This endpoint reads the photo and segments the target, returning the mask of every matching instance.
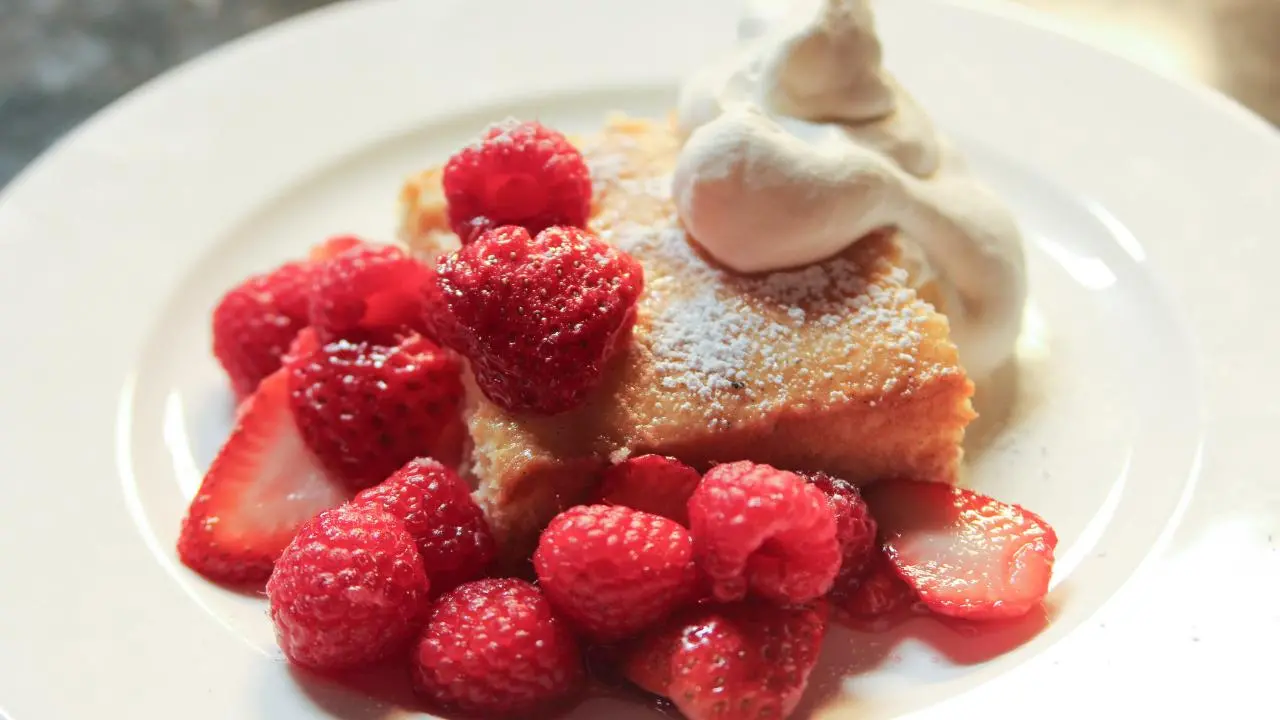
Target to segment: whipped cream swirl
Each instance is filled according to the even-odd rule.
[[[965,369],[979,378],[999,366],[1010,353],[1019,330],[1026,286],[1022,240],[1007,208],[969,174],[959,155],[940,137],[922,108],[881,68],[881,50],[868,0],[750,0],[738,28],[739,44],[730,55],[696,73],[682,88],[677,120],[685,142],[674,174],[673,191],[679,215],[692,237],[718,261],[739,272],[751,273],[797,267],[829,258],[875,230],[894,226],[908,240],[906,251],[924,255],[918,279],[935,280]]]

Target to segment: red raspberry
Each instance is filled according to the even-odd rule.
[[[380,482],[414,457],[431,456],[451,466],[459,463],[465,430],[460,413],[463,391],[457,358],[415,333],[393,346],[338,340],[292,360],[288,365],[292,412],[307,446],[336,474],[357,490]]]
[[[913,604],[917,597],[914,591],[902,578],[882,550],[876,547],[871,554],[862,577],[846,585],[838,585],[832,594],[833,602],[847,615],[856,620],[876,619],[903,609]]]
[[[592,188],[589,170],[581,154],[564,136],[533,121],[523,122],[509,120],[489,127],[478,142],[466,147],[450,158],[443,171],[443,186],[450,222],[463,243],[469,243],[483,231],[504,225],[520,225],[535,234],[554,225],[585,227],[590,211]]]
[[[698,562],[710,578],[715,598],[722,601],[740,600],[749,591],[778,603],[801,603],[825,594],[831,587],[841,564],[835,517],[822,491],[790,472],[746,461],[717,466],[707,473],[689,501],[690,526]]]
[[[701,480],[700,473],[675,458],[657,455],[642,455],[612,466],[605,471],[600,495],[602,503],[628,507],[669,518],[688,527],[688,500]]]
[[[442,596],[433,609],[414,655],[415,679],[419,693],[442,709],[501,717],[525,717],[535,710],[567,699],[580,688],[585,678],[580,652],[568,627],[554,616],[550,604],[534,585],[515,579],[490,579],[467,583]]]
[[[672,520],[624,507],[596,505],[574,507],[558,515],[543,532],[532,560],[541,586],[556,609],[594,641],[609,642],[631,637],[669,615],[675,609],[692,600],[698,590],[698,573],[692,557],[692,544],[688,531]]]
[[[391,342],[408,331],[427,332],[425,290],[436,282],[432,269],[413,258],[397,247],[389,245],[355,244],[342,251],[347,239],[336,239],[327,244],[330,251],[340,250],[317,267],[310,303],[310,322],[323,343],[339,339]]]
[[[478,386],[491,401],[511,411],[553,414],[578,406],[600,379],[606,363],[634,325],[636,303],[643,287],[643,269],[632,257],[603,242],[586,230],[556,227],[543,231],[534,240],[524,228],[509,226],[492,231],[439,262],[439,287],[457,325],[456,348],[470,358]]]
[[[688,720],[740,720],[785,718],[794,711],[805,690],[811,672],[816,663],[826,627],[826,608],[795,606],[783,609],[756,601],[719,606],[700,606],[681,614],[658,631],[649,634],[625,656],[623,667],[625,675],[643,689],[669,698]]]
[[[409,643],[426,616],[429,585],[415,544],[400,522],[382,511],[346,505],[323,512],[304,525],[277,561],[266,588],[279,645],[289,659],[298,664],[319,669],[341,669],[372,663]]]
[[[876,541],[877,525],[857,487],[846,481],[819,472],[804,475],[809,482],[823,491],[836,519],[838,540],[842,555],[841,569],[835,582],[834,590],[854,588],[869,568],[870,563],[879,549]]]
[[[411,461],[383,482],[358,494],[353,503],[374,503],[402,521],[416,541],[434,593],[442,593],[464,582],[484,576],[495,554],[493,535],[482,510],[473,500],[470,487],[452,470],[429,457]]]
[[[252,276],[223,296],[214,311],[212,322],[214,354],[228,375],[235,393],[244,398],[252,393],[260,381],[281,367],[281,358],[298,332],[307,326],[309,296],[313,275],[313,268],[308,263],[287,263],[269,273]]]

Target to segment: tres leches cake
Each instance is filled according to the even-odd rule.
[[[830,623],[890,623],[916,612],[982,622],[1025,615],[1047,594],[1058,537],[1044,518],[956,485],[975,386],[1010,358],[1026,292],[1021,240],[1008,210],[976,181],[916,103],[884,71],[868,0],[749,1],[734,51],[689,77],[673,117],[662,121],[615,116],[602,131],[577,141],[535,121],[501,120],[439,166],[407,180],[400,195],[401,245],[333,236],[302,258],[241,282],[222,297],[213,311],[213,351],[240,400],[233,428],[192,499],[176,542],[180,561],[214,582],[263,588],[279,646],[289,662],[339,678],[390,661],[408,664],[422,709],[471,717],[526,717],[567,707],[591,681],[586,655],[692,720],[787,718],[799,707]]]

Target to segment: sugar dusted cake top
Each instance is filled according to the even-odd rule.
[[[659,452],[681,456],[696,464],[749,456],[766,458],[787,467],[836,469],[858,480],[902,472],[953,480],[972,390],[947,336],[947,320],[917,295],[899,262],[900,250],[892,233],[873,234],[837,257],[800,269],[748,276],[719,267],[699,251],[682,230],[670,199],[670,175],[679,146],[672,129],[660,123],[615,117],[601,135],[579,143],[593,172],[594,198],[590,227],[603,239],[635,257],[644,265],[645,283],[632,340],[606,370],[602,383],[582,407],[546,418],[506,412],[473,392],[470,426],[474,445],[471,471],[493,509],[510,505],[525,493],[513,490],[549,468],[573,466],[580,478],[566,486],[524,489],[554,504],[586,491],[593,469],[636,453]],[[457,246],[444,221],[438,171],[429,171],[409,181],[402,194],[405,239],[420,256],[432,257]],[[926,408],[941,408],[942,419],[929,427],[891,427]],[[862,423],[864,427],[815,428],[825,423]],[[850,449],[848,444],[874,441],[875,449]]]

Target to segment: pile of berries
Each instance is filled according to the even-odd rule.
[[[644,281],[640,264],[584,229],[592,198],[585,162],[563,137],[534,123],[506,123],[451,159],[443,177],[449,215],[463,246],[431,268],[395,248],[341,236],[314,249],[309,258],[247,281],[225,295],[214,314],[214,351],[242,400],[232,433],[210,467],[183,523],[178,550],[184,563],[217,582],[265,584],[279,647],[297,665],[333,673],[397,657],[410,666],[418,694],[429,709],[490,717],[526,717],[570,704],[587,683],[585,653],[600,654],[637,687],[667,699],[690,720],[784,718],[797,708],[831,618],[883,618],[915,605],[946,615],[982,620],[1025,613],[1047,592],[1056,537],[1040,517],[949,485],[901,480],[877,484],[865,500],[857,487],[824,473],[800,474],[746,461],[715,465],[703,472],[667,456],[634,457],[603,471],[593,503],[564,509],[541,533],[528,578],[495,577],[495,537],[458,468],[467,436],[461,415],[465,370],[490,400],[516,413],[553,414],[580,407],[629,336]]]
[[[565,509],[544,529],[532,558],[536,582],[507,577],[477,579],[466,570],[485,566],[493,547],[482,517],[459,477],[434,461],[414,461],[383,483],[306,523],[278,560],[266,588],[280,645],[294,663],[322,670],[342,670],[400,654],[411,666],[418,692],[430,710],[496,717],[522,717],[571,703],[587,683],[584,655],[593,646],[636,686],[665,698],[690,720],[784,718],[795,709],[805,691],[831,616],[856,622],[904,615],[913,606],[946,615],[982,620],[1023,614],[1042,600],[1056,538],[1044,522],[1019,508],[939,483],[888,480],[871,494],[883,523],[879,528],[868,503],[854,486],[824,474],[802,475],[747,461],[716,465],[703,475],[673,458],[643,455],[610,468],[595,503]],[[615,503],[627,497],[648,497],[643,509]],[[926,527],[904,519],[920,514],[932,518]]]
[[[218,582],[256,582],[265,579],[278,555],[307,519],[382,481],[414,458],[430,457],[451,468],[461,464],[468,435],[463,420],[464,372],[469,369],[478,388],[492,401],[514,413],[555,414],[583,405],[611,360],[628,342],[643,284],[643,269],[632,257],[601,241],[585,228],[591,204],[591,183],[585,160],[562,135],[533,122],[500,122],[450,160],[443,177],[451,220],[465,244],[432,268],[392,245],[373,244],[351,236],[336,237],[314,248],[308,257],[246,280],[223,296],[213,314],[213,350],[241,401],[234,430],[214,461],[190,507],[178,542],[184,563]]]

